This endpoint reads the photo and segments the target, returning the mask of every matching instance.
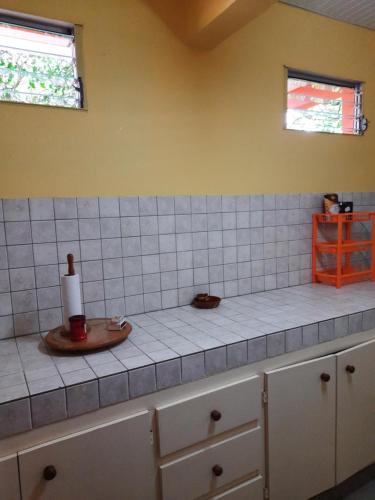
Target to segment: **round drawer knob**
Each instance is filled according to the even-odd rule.
[[[346,371],[351,374],[353,374],[355,371],[355,367],[351,365],[347,365],[346,367]]]
[[[328,373],[322,373],[320,379],[321,377],[321,380],[325,382],[329,382],[331,377],[330,376]]]
[[[223,473],[223,468],[219,465],[214,465],[212,469],[213,472],[215,476],[221,476]]]
[[[221,412],[217,410],[213,410],[211,413],[211,419],[216,422],[220,420],[222,416]]]
[[[56,477],[57,473],[56,469],[53,465],[49,465],[44,468],[43,475],[44,479],[48,481],[52,480]]]

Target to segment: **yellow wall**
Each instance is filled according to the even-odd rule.
[[[332,75],[366,81],[365,111],[371,121],[375,116],[375,33],[278,4],[229,38],[212,51],[195,51],[183,45],[141,0],[2,0],[1,7],[84,24],[84,55],[88,111],[79,111],[0,103],[0,197],[93,195],[235,193],[315,191],[375,191],[373,160],[375,151],[375,124],[363,137],[308,134],[283,130],[284,78],[283,65]]]

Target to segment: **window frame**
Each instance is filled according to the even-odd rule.
[[[74,39],[75,55],[75,59],[77,74],[77,79],[79,83],[80,102],[80,106],[76,107],[66,106],[62,106],[54,104],[48,104],[6,100],[0,100],[0,104],[8,105],[35,106],[43,108],[51,108],[67,110],[84,111],[88,111],[86,90],[84,83],[83,59],[82,54],[82,37],[83,25],[69,22],[41,17],[21,12],[13,11],[4,9],[0,9],[0,22],[17,26],[56,34],[72,36]]]
[[[299,70],[288,66],[284,66],[284,110],[283,127],[285,131],[313,134],[325,134],[337,136],[355,136],[353,137],[363,136],[367,129],[368,122],[364,114],[364,99],[363,99],[365,83],[364,81],[345,78],[332,77],[326,75],[303,70]],[[289,78],[336,86],[354,89],[359,100],[358,106],[359,112],[355,117],[356,124],[355,133],[350,133],[346,132],[338,133],[321,130],[311,131],[300,129],[288,128],[287,123],[288,101],[288,82]]]

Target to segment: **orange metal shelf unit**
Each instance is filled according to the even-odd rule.
[[[312,219],[312,281],[325,283],[335,285],[338,289],[344,284],[351,283],[368,279],[375,281],[375,212],[355,212],[346,214],[313,214]],[[365,240],[351,240],[352,223],[357,222],[367,222],[371,221],[371,239]],[[351,265],[351,253],[360,251],[370,251],[371,259],[371,263],[369,269],[360,269]],[[318,241],[318,228],[319,224],[333,224],[337,225],[337,241]],[[336,254],[336,267],[317,270],[317,257],[319,253]]]

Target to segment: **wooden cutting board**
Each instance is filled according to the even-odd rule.
[[[69,334],[62,325],[50,331],[45,338],[47,345],[53,349],[68,352],[80,352],[91,351],[115,345],[121,342],[127,338],[132,330],[132,327],[128,322],[122,330],[118,331],[111,331],[107,330],[107,327],[110,323],[110,319],[104,318],[99,318],[97,319],[91,319],[87,320],[87,339],[80,341],[72,341]]]

